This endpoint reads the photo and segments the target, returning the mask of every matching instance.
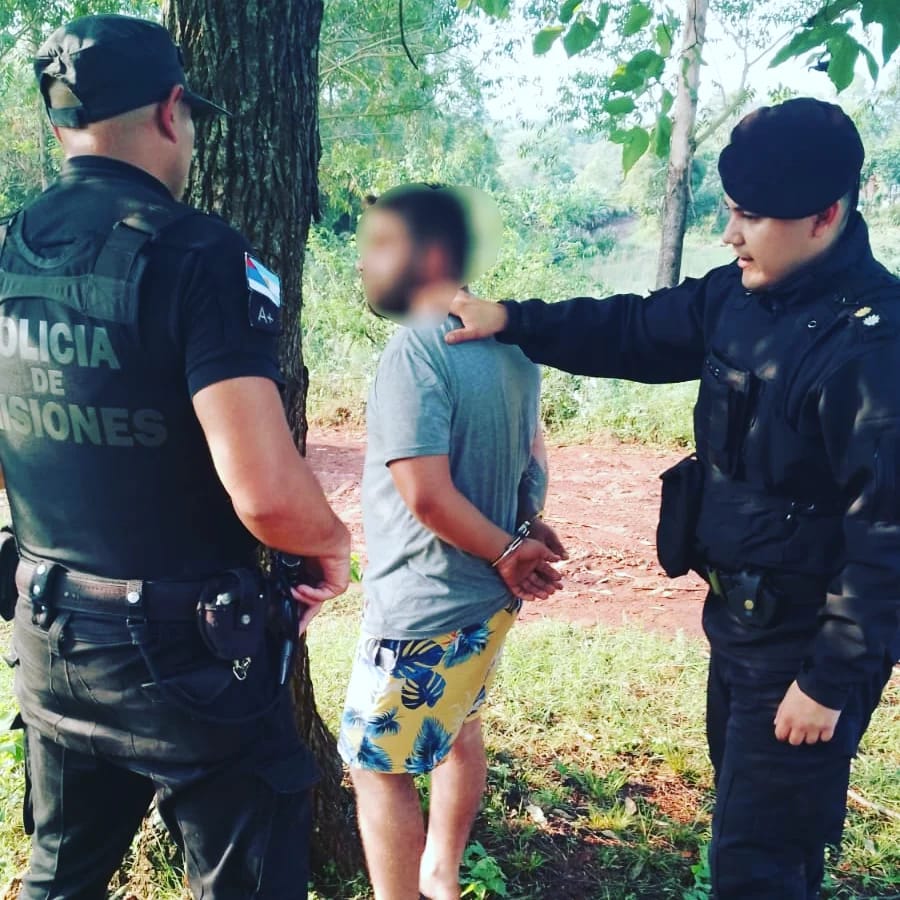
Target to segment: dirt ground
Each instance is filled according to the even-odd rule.
[[[527,604],[522,618],[526,621],[546,617],[583,624],[633,624],[670,633],[680,629],[691,635],[701,635],[700,612],[704,591],[703,581],[692,575],[670,581],[657,563],[654,540],[659,500],[659,474],[682,455],[677,451],[663,451],[602,438],[588,445],[550,445],[549,450],[551,486],[544,518],[557,530],[571,557],[559,566],[565,575],[563,588],[546,601]],[[365,560],[359,493],[366,438],[361,431],[313,428],[309,432],[309,459],[324,486],[332,505],[352,530],[356,549]]]

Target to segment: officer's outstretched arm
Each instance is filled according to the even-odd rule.
[[[349,575],[349,532],[330,507],[317,479],[294,445],[275,383],[265,377],[240,377],[215,383],[197,392],[193,399],[194,408],[205,435],[216,470],[234,505],[236,513],[250,532],[267,546],[292,554],[318,558],[323,570],[323,580],[338,593],[345,589]]]

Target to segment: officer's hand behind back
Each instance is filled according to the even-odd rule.
[[[350,579],[350,545],[348,540],[344,549],[339,550],[335,554],[306,559],[306,567],[311,576],[312,584],[301,584],[292,588],[293,597],[309,605],[316,605],[338,596],[347,590]]]

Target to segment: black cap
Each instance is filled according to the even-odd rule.
[[[820,212],[845,195],[858,189],[864,154],[863,144],[855,125],[839,106],[810,98],[795,98],[776,106],[760,108],[742,119],[732,132],[731,142],[720,154],[718,166],[725,192],[738,206],[760,215],[784,219],[802,218]]]
[[[57,29],[40,47],[34,60],[34,68],[52,123],[57,126],[79,128],[164,99],[175,85],[186,85],[181,52],[165,28],[156,23],[132,17],[111,14],[81,17]],[[68,108],[51,108],[47,89],[50,79],[57,79],[70,89],[81,105]],[[195,115],[228,114],[225,109],[185,88],[184,98]]]

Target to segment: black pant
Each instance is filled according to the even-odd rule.
[[[710,857],[713,886],[717,900],[817,900],[823,875],[825,848],[840,844],[846,810],[846,799],[851,761],[891,672],[891,661],[886,658],[884,670],[854,690],[840,717],[834,737],[828,743],[794,746],[774,738],[774,719],[779,704],[798,673],[801,660],[767,659],[761,654],[751,662],[717,653],[714,647],[710,662],[707,703],[707,733],[717,790]]]
[[[31,863],[20,893],[23,900],[101,900],[154,795],[162,818],[183,853],[193,895],[204,900],[293,900],[307,897],[307,853],[311,824],[310,788],[315,779],[314,764],[297,736],[287,693],[271,711],[246,724],[212,724],[198,719],[168,700],[153,681],[121,618],[92,616],[53,608],[37,625],[28,599],[18,598],[13,637],[16,694],[26,727],[26,757],[34,830]],[[251,662],[250,675],[243,683],[207,653],[192,621],[158,626],[159,669],[196,696],[215,699],[205,707],[207,713],[260,708],[271,694],[271,667],[265,653]]]

